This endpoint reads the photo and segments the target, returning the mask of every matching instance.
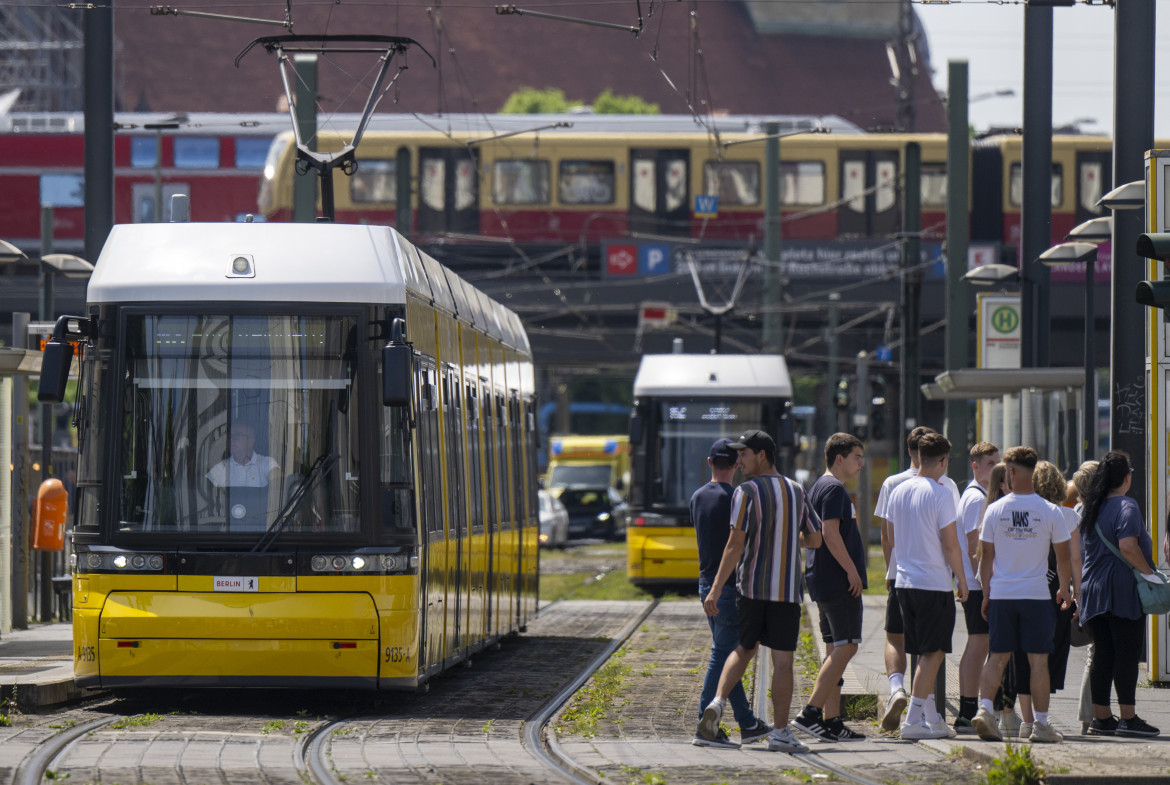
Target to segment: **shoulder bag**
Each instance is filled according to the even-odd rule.
[[[1155,574],[1161,578],[1162,583],[1153,583],[1147,580],[1141,571],[1133,567],[1125,560],[1118,547],[1107,540],[1104,536],[1099,524],[1095,524],[1097,535],[1102,542],[1123,564],[1131,569],[1134,575],[1142,611],[1147,614],[1156,615],[1163,614],[1170,610],[1170,578],[1155,569]]]

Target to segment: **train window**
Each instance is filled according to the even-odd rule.
[[[178,137],[173,140],[174,158],[174,167],[179,168],[218,168],[220,164],[220,143],[218,138],[198,137]]]
[[[273,139],[269,137],[236,137],[234,141],[235,153],[235,167],[241,169],[264,169],[266,162],[267,155]]]
[[[656,193],[657,178],[655,172],[655,161],[651,159],[638,159],[633,162],[631,175],[633,178],[632,201],[637,208],[647,212],[655,213],[657,200]]]
[[[493,174],[492,189],[494,202],[498,204],[547,204],[550,199],[550,163],[546,160],[499,160],[493,163]]]
[[[1022,163],[1012,163],[1010,172],[1009,203],[1016,208],[1022,205],[1023,184],[1022,179]],[[1059,207],[1063,201],[1063,169],[1062,164],[1052,163],[1051,197],[1051,207]]]
[[[82,175],[68,174],[47,174],[40,177],[40,204],[56,207],[84,207],[84,179]]]
[[[612,204],[615,200],[615,166],[613,161],[596,160],[592,161],[578,160],[566,160],[559,163],[559,200],[565,204]]]
[[[131,167],[155,167],[159,163],[158,150],[158,137],[152,136],[134,136],[131,140]]]
[[[897,197],[896,181],[897,167],[896,161],[880,160],[875,163],[876,180],[875,203],[875,212],[884,212],[894,207]]]
[[[946,207],[947,193],[946,189],[947,179],[945,164],[923,164],[920,182],[921,203],[923,207]]]
[[[757,205],[760,201],[760,165],[753,161],[707,161],[704,166],[704,194],[717,196],[720,206],[749,205]]]
[[[687,161],[675,158],[667,162],[665,177],[666,186],[665,201],[665,209],[669,212],[674,212],[685,205],[687,190]]]
[[[350,178],[350,198],[355,203],[375,203],[396,204],[397,190],[397,160],[362,160],[357,170]]]
[[[1103,213],[1103,207],[1096,205],[1104,194],[1103,189],[1104,167],[1100,161],[1082,161],[1078,166],[1079,188],[1079,201],[1081,209],[1088,211],[1095,214]]]
[[[823,162],[815,161],[798,161],[794,162],[781,162],[781,205],[817,205],[825,202],[825,167]]]
[[[445,191],[446,161],[440,157],[426,158],[420,170],[420,196],[425,206],[434,210],[445,210]]]

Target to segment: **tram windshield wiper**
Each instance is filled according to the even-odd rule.
[[[294,488],[283,508],[266,530],[264,534],[251,550],[251,552],[263,552],[267,550],[303,505],[306,499],[310,497],[313,488],[320,480],[324,479],[336,464],[340,456],[336,453],[325,453],[318,457],[305,475]]]

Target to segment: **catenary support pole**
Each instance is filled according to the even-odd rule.
[[[909,142],[905,149],[904,199],[902,273],[902,359],[900,371],[900,423],[897,443],[904,446],[908,433],[919,424],[921,413],[919,336],[920,338],[919,305],[922,274],[920,269],[921,197],[921,148],[917,142]],[[902,469],[908,468],[908,457],[900,448]]]
[[[99,1],[84,9],[84,147],[85,259],[95,262],[114,223],[114,53],[113,0],[103,3]]]
[[[310,151],[317,151],[317,95],[318,57],[314,54],[294,54],[293,59],[296,77],[295,94],[296,105],[295,112],[299,135]],[[303,174],[298,174],[294,179],[294,222],[314,222],[316,218],[317,184],[318,174],[316,170],[310,169]],[[325,176],[333,177],[331,170]]]
[[[1052,148],[1053,8],[1028,5],[1024,10],[1024,114],[1022,164],[1023,189],[1021,227],[1021,330],[1022,336],[1021,367],[1049,367],[1049,322],[1048,289],[1050,276],[1046,266],[1036,261],[1051,244]]]
[[[968,120],[968,65],[966,61],[950,61],[948,65],[947,115],[948,119],[947,153],[946,298],[948,318],[945,329],[945,369],[950,370],[965,369],[969,362],[968,345],[971,309],[968,289],[963,277],[968,268],[969,224],[969,188],[970,142]],[[949,474],[958,484],[966,479],[968,442],[968,401],[948,399],[945,406],[945,433],[951,444]]]
[[[765,143],[765,207],[764,246],[765,252],[763,334],[762,348],[764,353],[782,354],[784,349],[783,330],[783,314],[780,309],[782,301],[782,277],[779,269],[781,240],[780,177],[779,123],[769,121],[765,126],[765,134],[769,137]]]

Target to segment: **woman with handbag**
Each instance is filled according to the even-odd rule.
[[[1136,715],[1135,706],[1140,653],[1144,648],[1145,615],[1139,597],[1134,571],[1161,580],[1152,565],[1152,542],[1136,503],[1126,495],[1130,488],[1133,469],[1125,452],[1110,451],[1101,460],[1086,495],[1080,528],[1083,558],[1081,621],[1090,631],[1095,643],[1090,678],[1094,718],[1088,730],[1090,734],[1147,737],[1159,735],[1159,731]],[[1121,720],[1112,715],[1110,707],[1110,686],[1116,689]]]

